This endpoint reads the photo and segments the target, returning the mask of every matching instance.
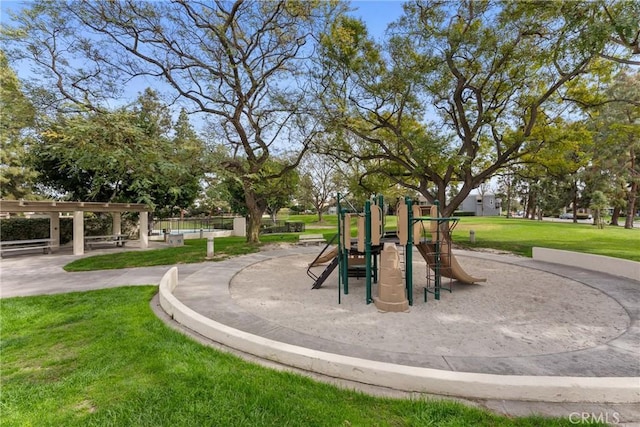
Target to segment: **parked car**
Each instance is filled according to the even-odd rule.
[[[591,214],[583,213],[577,213],[577,219],[580,220],[592,220],[593,218]],[[571,212],[568,212],[560,214],[559,218],[562,219],[573,219],[573,213]]]

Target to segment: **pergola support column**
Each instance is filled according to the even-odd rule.
[[[52,239],[51,248],[54,252],[59,249],[60,245],[60,216],[59,212],[50,212],[50,231],[49,238]]]
[[[73,255],[84,255],[84,211],[74,211],[73,216]]]
[[[148,212],[142,211],[139,215],[139,242],[140,248],[144,249],[148,248],[149,244],[148,231]]]
[[[119,212],[113,212],[112,215],[112,232],[114,235],[118,235],[122,234],[121,229],[121,213]]]

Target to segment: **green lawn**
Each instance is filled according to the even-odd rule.
[[[498,217],[461,217],[453,233],[453,240],[456,245],[470,249],[477,248],[492,248],[530,257],[534,246],[603,255],[636,261],[640,261],[640,228],[629,230],[619,227],[606,226],[603,230],[590,224],[580,223],[543,221]],[[316,216],[302,215],[300,216],[291,216],[292,220],[306,220],[306,230],[314,229]],[[387,216],[386,221],[386,230],[396,229],[396,216]],[[336,215],[324,215],[325,222],[337,224]],[[476,244],[469,243],[469,230],[475,230]],[[357,230],[352,219],[352,235],[356,236]],[[335,230],[324,230],[326,236],[335,234]]]
[[[0,378],[2,386],[0,426],[359,426],[571,426],[569,419],[507,418],[447,401],[406,400],[382,399],[344,390],[297,375],[270,370],[201,345],[164,325],[151,311],[149,303],[157,287],[122,287],[122,288],[48,296],[2,299],[2,313]]]
[[[71,272],[136,267],[204,262],[207,254],[207,239],[190,239],[184,241],[185,245],[181,247],[174,247],[144,251],[117,251],[113,253],[86,257],[78,259],[66,265],[64,269]],[[219,261],[234,256],[257,252],[261,249],[261,245],[252,245],[247,243],[244,237],[222,237],[214,239],[214,261]],[[276,234],[262,236],[262,245],[283,242],[295,243],[298,239],[298,234]]]
[[[462,217],[453,234],[454,244],[468,248],[490,248],[503,250],[530,257],[534,246],[603,255],[631,260],[640,262],[640,228],[629,230],[622,227],[607,227],[600,229],[590,224],[566,222],[535,221],[523,219],[509,219],[501,217]],[[475,230],[476,244],[469,243],[469,230]]]
[[[477,248],[492,248],[530,257],[534,246],[598,254],[636,261],[640,261],[640,229],[627,230],[621,227],[607,227],[600,229],[589,224],[577,224],[565,222],[534,221],[522,219],[508,219],[501,217],[462,217],[454,230],[453,239],[457,246],[470,249]],[[87,257],[73,261],[64,267],[66,271],[82,271],[201,262],[205,262],[207,239],[202,239],[185,240],[185,246],[146,251],[122,252]],[[215,238],[215,260],[221,260],[233,256],[256,252],[265,244],[271,244],[280,242],[293,243],[298,240],[298,233],[270,234],[261,236],[261,245],[250,245],[241,237]],[[328,242],[337,232],[337,215],[326,215],[322,224],[316,223],[317,217],[312,215],[291,215],[290,220],[305,222],[305,234],[322,234]],[[389,215],[386,219],[386,230],[396,229],[396,217]],[[352,218],[351,225],[352,237],[357,235],[356,218]],[[469,243],[469,230],[475,230],[476,244]]]

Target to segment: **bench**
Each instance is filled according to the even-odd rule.
[[[306,246],[310,243],[314,243],[318,245],[322,243],[326,243],[326,241],[323,236],[322,234],[306,234],[304,235],[300,235],[299,238],[299,244]]]
[[[126,242],[128,241],[128,236],[120,234],[115,235],[91,236],[85,236],[84,239],[85,246],[92,250],[94,245],[109,244],[113,244],[124,247]]]
[[[52,239],[48,238],[46,239],[33,239],[27,240],[5,241],[0,241],[0,257],[4,252],[22,251],[27,250],[42,249],[44,254],[51,252]]]

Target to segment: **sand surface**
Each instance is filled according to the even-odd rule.
[[[552,274],[519,266],[458,255],[458,261],[470,275],[488,278],[486,283],[471,285],[453,283],[453,293],[444,292],[438,302],[430,294],[428,302],[424,302],[427,266],[419,256],[414,257],[414,304],[407,313],[380,313],[374,304],[366,305],[364,280],[350,278],[350,295],[342,295],[342,303],[338,304],[337,269],[319,290],[310,290],[313,282],[306,274],[307,265],[315,258],[309,255],[297,255],[260,262],[240,271],[231,282],[230,291],[235,302],[249,312],[288,328],[339,342],[356,344],[384,350],[446,356],[528,356],[570,351],[594,347],[607,342],[623,333],[630,323],[628,314],[616,301],[599,291],[575,281]],[[324,266],[313,269],[319,275]],[[373,295],[378,291],[374,284]]]

